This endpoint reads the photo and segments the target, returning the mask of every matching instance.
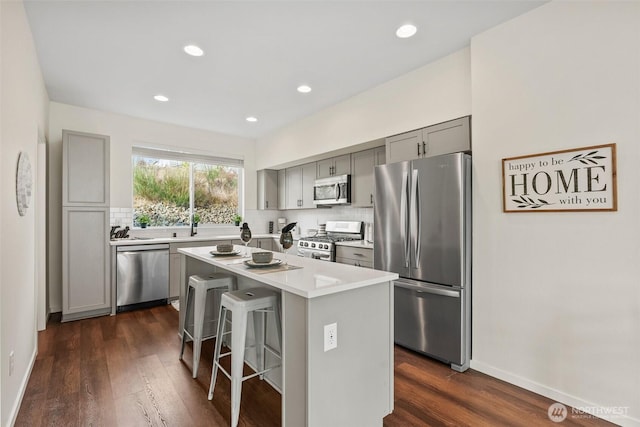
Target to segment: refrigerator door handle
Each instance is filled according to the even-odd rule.
[[[418,170],[414,169],[412,172],[412,178],[411,209],[411,216],[410,220],[411,228],[411,235],[415,241],[414,254],[414,267],[418,269],[420,257],[421,214],[419,195],[419,179]]]
[[[404,246],[404,263],[405,268],[409,268],[409,258],[410,260],[409,249],[410,245],[409,244],[407,229],[408,225],[408,205],[408,194],[407,194],[409,190],[408,185],[408,173],[403,171],[403,177],[401,193],[401,205],[400,220],[401,236],[402,242]]]
[[[443,296],[456,298],[460,298],[460,291],[456,290],[452,290],[437,288],[432,286],[426,285],[415,285],[404,282],[394,282],[395,286],[403,288],[416,292],[416,297],[425,297],[431,294]]]
[[[335,191],[336,197],[335,199],[337,202],[340,198],[340,186],[337,182],[335,185]]]

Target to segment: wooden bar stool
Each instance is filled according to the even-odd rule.
[[[266,288],[250,288],[222,294],[220,313],[218,323],[217,336],[222,337],[230,332],[225,332],[227,312],[231,311],[232,316],[231,329],[231,351],[221,355],[221,346],[223,339],[216,339],[211,379],[208,398],[210,401],[213,397],[218,368],[231,380],[231,426],[234,427],[238,425],[242,382],[259,375],[262,380],[265,373],[281,365],[265,368],[265,349],[281,359],[281,354],[265,344],[266,326],[265,313],[274,312],[279,347],[282,347],[282,335],[280,313],[279,294]],[[246,334],[249,312],[253,318],[257,367],[258,371],[243,378],[244,357],[246,346]],[[231,355],[231,371],[230,375],[220,364],[220,358]]]
[[[186,299],[186,306],[181,347],[180,358],[182,360],[187,336],[193,341],[193,353],[192,376],[196,379],[199,364],[202,342],[218,335],[211,335],[203,338],[204,320],[206,308],[207,297],[208,291],[228,292],[233,290],[235,278],[234,276],[218,273],[214,273],[205,277],[196,275],[190,276],[189,281]],[[193,330],[190,334],[188,330],[188,322],[190,314],[190,301],[193,300]],[[219,304],[216,308],[216,317],[213,322],[219,321]]]

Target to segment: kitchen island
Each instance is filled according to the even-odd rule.
[[[397,274],[288,255],[287,260],[292,269],[270,271],[248,268],[241,257],[214,257],[209,253],[216,247],[179,248],[181,255],[181,279],[180,302],[183,307],[189,275],[204,274],[218,271],[236,275],[239,290],[260,285],[280,291],[282,315],[282,368],[271,371],[265,378],[282,393],[282,426],[383,426],[383,417],[393,411],[393,282]],[[324,351],[324,326],[337,323],[337,348]],[[267,338],[268,344],[274,344],[275,331],[269,330]],[[184,310],[180,310],[180,332],[184,321]],[[284,253],[274,253],[274,259],[284,259]],[[247,364],[252,365],[251,357],[247,356]],[[236,246],[242,255],[245,248]],[[248,331],[248,339],[252,338],[252,331]]]

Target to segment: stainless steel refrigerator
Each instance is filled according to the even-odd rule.
[[[470,333],[471,307],[471,186],[470,173],[471,157],[463,152],[383,165],[375,168],[374,249],[374,268],[398,273],[400,277],[395,283],[395,311],[394,317],[395,343],[450,364],[453,370],[464,371],[469,367],[471,351]]]

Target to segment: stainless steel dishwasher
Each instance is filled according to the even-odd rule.
[[[117,246],[117,285],[116,290],[117,312],[161,304],[166,304],[169,294],[169,244],[150,244],[145,245]]]

